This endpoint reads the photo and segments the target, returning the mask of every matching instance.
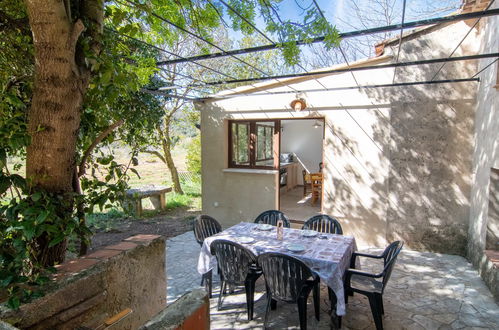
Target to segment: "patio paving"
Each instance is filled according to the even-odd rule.
[[[400,255],[384,295],[385,313],[383,320],[384,329],[499,329],[499,307],[477,272],[465,258],[458,256],[410,251],[405,248]],[[167,240],[167,274],[168,278],[167,299],[170,304],[187,291],[199,287],[201,276],[195,271],[200,248],[191,231],[171,239]],[[263,277],[257,281],[257,292],[255,296],[255,316],[253,321],[247,322],[244,291],[237,291],[232,295],[224,297],[222,310],[218,312],[216,307],[219,289],[218,276],[214,274],[214,295],[210,302],[211,310],[211,329],[262,329],[266,303]],[[346,315],[343,319],[342,329],[375,329],[367,299],[357,294],[350,298]],[[299,329],[297,309],[295,305],[279,303],[276,311],[272,311],[270,318],[271,329]],[[330,329],[329,304],[327,300],[327,289],[321,288],[321,319],[318,323],[313,316],[313,305],[310,297],[308,305],[308,329]],[[366,263],[364,258],[362,265],[363,270],[374,271],[381,269],[381,264]],[[382,250],[371,249],[370,252],[375,253]]]

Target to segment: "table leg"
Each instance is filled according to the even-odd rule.
[[[136,205],[136,212],[138,217],[140,217],[142,214],[143,209],[142,208],[142,200],[140,197],[138,200],[137,198]]]
[[[166,195],[165,193],[161,193],[160,196],[160,208],[161,210],[165,210],[166,208]]]

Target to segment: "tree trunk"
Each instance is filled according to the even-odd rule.
[[[169,121],[166,121],[164,130],[158,129],[161,139],[164,156],[165,161],[170,172],[172,180],[174,192],[180,194],[185,194],[184,193],[181,187],[177,169],[174,163],[173,158],[171,154],[171,143]]]
[[[33,191],[39,189],[59,195],[68,202],[59,211],[59,216],[65,218],[72,216],[73,204],[72,199],[73,187],[72,182],[76,167],[75,159],[77,138],[80,122],[80,112],[89,79],[89,73],[77,64],[77,41],[84,28],[82,20],[72,21],[70,9],[65,6],[69,2],[57,0],[25,0],[34,43],[35,57],[35,76],[32,103],[28,115],[28,131],[32,141],[27,150],[26,173]],[[43,236],[36,241],[38,254],[35,258],[45,266],[64,261],[66,241],[49,248],[47,238]],[[87,1],[82,11],[89,11],[98,16],[89,18],[92,23],[98,22],[100,17],[99,8],[103,14],[103,0]]]

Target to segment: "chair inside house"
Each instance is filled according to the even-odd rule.
[[[376,274],[362,271],[351,268],[346,271],[345,276],[345,300],[348,301],[348,294],[352,295],[355,292],[367,296],[375,323],[377,330],[383,329],[382,318],[384,311],[383,301],[382,297],[388,281],[390,277],[397,258],[403,246],[403,242],[399,241],[395,241],[388,246],[381,255],[376,255],[354,252],[351,261],[351,266],[355,266],[356,257],[365,257],[379,259],[383,259],[384,268],[380,273]]]
[[[253,320],[253,313],[255,284],[256,280],[262,275],[262,270],[257,266],[256,257],[253,253],[241,245],[231,241],[225,240],[214,240],[211,244],[211,253],[216,256],[220,274],[221,285],[217,308],[221,310],[223,295],[227,287],[244,286],[245,288],[248,320]]]
[[[275,226],[277,225],[278,220],[282,220],[283,222],[284,227],[289,228],[290,228],[290,222],[286,215],[282,212],[277,210],[267,210],[258,215],[255,220],[254,223],[263,224],[269,224]]]
[[[327,215],[323,214],[319,214],[312,217],[307,220],[302,227],[303,230],[312,230],[324,233],[337,234],[342,235],[343,233],[342,228],[338,220]]]
[[[222,231],[222,227],[218,221],[211,217],[207,215],[199,215],[196,219],[193,226],[194,235],[197,242],[202,246],[205,238],[209,237],[218,233]],[[212,294],[212,270],[202,275],[201,286],[204,284],[210,298],[211,298]]]
[[[310,175],[306,172],[308,171],[304,170],[302,171],[303,181],[303,197],[306,197],[307,195],[307,190],[310,191],[311,191],[311,186]]]
[[[264,328],[267,328],[270,311],[276,309],[278,301],[289,303],[297,303],[298,307],[300,327],[303,330],[307,328],[307,299],[313,290],[313,295],[315,314],[316,319],[319,320],[320,314],[320,306],[319,279],[318,275],[313,272],[301,261],[291,256],[279,253],[263,253],[258,258],[258,263],[262,268],[265,280],[267,293],[267,305],[264,323]]]
[[[321,173],[311,173],[310,176],[311,188],[312,196],[311,203],[314,204],[319,200],[322,198],[322,190],[323,174]]]

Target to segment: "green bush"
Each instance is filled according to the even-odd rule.
[[[199,174],[200,176],[201,172],[201,142],[200,135],[199,135],[194,138],[193,138],[191,142],[188,146],[187,149],[187,154],[186,159],[187,170],[192,173]]]
[[[172,209],[182,207],[188,207],[192,204],[192,199],[189,195],[185,194],[179,194],[173,193],[168,195],[167,200],[167,209]]]

